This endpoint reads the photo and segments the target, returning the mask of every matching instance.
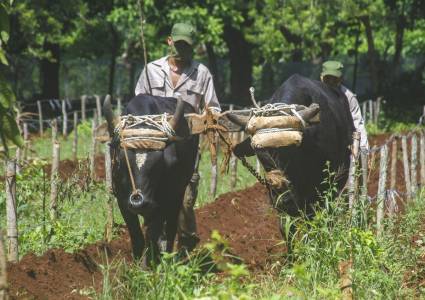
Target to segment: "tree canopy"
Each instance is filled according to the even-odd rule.
[[[207,64],[214,76],[220,100],[243,104],[249,103],[248,88],[254,84],[261,96],[266,97],[292,72],[304,72],[310,76],[316,77],[322,62],[328,59],[340,59],[346,66],[346,84],[366,97],[386,96],[390,102],[405,101],[416,103],[424,98],[425,42],[425,2],[420,0],[342,0],[328,1],[306,0],[268,0],[262,1],[244,0],[202,0],[198,1],[176,0],[128,0],[77,0],[73,1],[35,0],[20,0],[11,6],[11,40],[7,49],[10,57],[31,59],[37,63],[38,78],[32,82],[38,85],[38,95],[32,95],[32,101],[36,98],[63,97],[60,92],[60,69],[64,61],[82,59],[92,60],[102,58],[105,81],[102,92],[116,93],[115,82],[125,73],[127,87],[123,90],[131,95],[143,58],[143,49],[141,41],[141,14],[144,18],[144,33],[149,61],[167,54],[166,38],[173,23],[178,21],[190,22],[197,28],[198,38],[197,58]],[[20,78],[16,74],[23,71],[13,67],[10,78]],[[101,72],[94,64],[93,73]]]
[[[0,72],[0,139],[3,147],[2,154],[8,155],[8,142],[10,141],[19,147],[23,145],[23,141],[20,134],[15,118],[15,96],[9,83],[4,76],[2,72]],[[10,27],[9,20],[9,14],[10,6],[6,3],[0,3],[0,69],[3,70],[8,68],[8,61],[5,48],[9,40]]]

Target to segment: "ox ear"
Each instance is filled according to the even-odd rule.
[[[249,137],[242,142],[233,147],[233,152],[237,157],[252,156],[256,154],[254,149],[252,148],[251,143],[251,138]]]
[[[175,112],[173,116],[169,122],[170,126],[175,130],[176,130],[183,116],[184,112],[184,103],[180,96],[179,98],[178,96],[177,101],[176,108]]]
[[[115,125],[115,117],[112,108],[111,100],[111,96],[109,95],[108,94],[105,98],[105,100],[103,106],[103,113],[107,122],[108,131],[111,138],[113,136]]]

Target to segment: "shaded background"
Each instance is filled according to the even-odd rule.
[[[30,103],[44,99],[63,98],[74,99],[83,94],[103,94],[123,95],[127,99],[133,95],[135,83],[143,66],[143,50],[140,35],[140,6],[145,19],[144,28],[149,62],[167,54],[166,38],[174,21],[184,21],[194,24],[198,33],[196,58],[206,64],[214,75],[216,89],[221,102],[242,105],[250,105],[248,89],[254,85],[258,99],[266,100],[284,80],[295,72],[318,80],[322,61],[339,58],[345,65],[344,84],[356,92],[361,101],[383,96],[386,101],[386,110],[392,116],[408,120],[413,117],[408,111],[421,111],[420,106],[425,104],[425,0],[355,0],[316,1],[310,0],[224,1],[166,1],[76,0],[72,1],[58,0],[24,0],[13,3],[11,11],[11,31],[7,50],[10,67],[5,71],[19,102]]]

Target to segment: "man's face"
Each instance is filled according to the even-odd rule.
[[[176,60],[180,60],[184,62],[190,62],[193,56],[193,47],[185,41],[181,40],[175,42],[169,37],[167,41],[170,48],[171,56],[173,56]]]
[[[321,80],[326,84],[333,87],[339,87],[342,81],[342,79],[341,77],[337,77],[330,75],[324,75],[326,76],[321,76]]]

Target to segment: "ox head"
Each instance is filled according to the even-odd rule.
[[[167,168],[175,164],[176,156],[176,148],[171,144],[163,149],[127,149],[125,154],[125,150],[121,149],[119,152],[119,162],[114,179],[114,185],[119,189],[117,196],[124,198],[123,194],[127,196],[132,189],[131,177],[133,177],[137,192],[133,191],[128,198],[127,205],[128,209],[134,213],[143,215],[147,219],[159,206],[157,194]],[[118,122],[113,113],[111,103],[110,97],[106,97],[103,107],[103,112],[107,122],[108,131],[110,136],[114,137],[114,130]],[[176,131],[182,123],[181,123],[183,116],[185,106],[182,100],[178,99],[175,111],[172,117],[168,122],[171,128]],[[126,153],[128,159],[127,163]],[[129,170],[131,168],[131,175]]]
[[[234,154],[239,157],[256,155],[261,163],[265,171],[265,176],[268,181],[272,200],[276,208],[284,210],[289,213],[295,215],[298,211],[298,207],[291,204],[300,202],[295,194],[288,187],[293,185],[293,171],[288,173],[287,162],[303,151],[299,146],[304,142],[303,139],[304,128],[309,128],[319,122],[319,105],[313,104],[308,107],[297,111],[298,116],[281,116],[253,117],[236,113],[229,113],[227,116],[229,120],[241,127],[251,136],[235,146],[233,149]]]

